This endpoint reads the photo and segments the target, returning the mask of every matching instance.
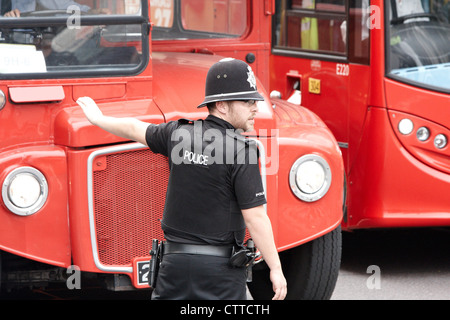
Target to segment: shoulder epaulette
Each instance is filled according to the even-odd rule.
[[[182,118],[183,119],[179,119],[177,120],[180,125],[187,124],[194,124],[195,121],[190,119],[186,119]]]

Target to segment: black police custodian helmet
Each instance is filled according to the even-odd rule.
[[[225,58],[216,63],[209,69],[206,80],[205,95],[205,100],[197,107],[200,108],[211,102],[241,100],[257,100],[261,101],[265,99],[257,92],[256,81],[254,74],[250,66],[243,61],[231,58]]]

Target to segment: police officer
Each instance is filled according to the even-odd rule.
[[[169,158],[170,174],[162,223],[162,227],[167,242],[152,299],[246,299],[246,271],[244,267],[234,267],[230,265],[230,256],[243,245],[246,227],[270,269],[270,278],[273,283],[274,299],[285,299],[287,287],[274,241],[271,225],[264,207],[266,200],[259,170],[256,146],[239,133],[253,131],[257,109],[256,101],[265,100],[257,91],[255,78],[252,69],[243,61],[227,58],[213,65],[207,75],[204,101],[198,107],[208,107],[209,115],[205,120],[192,121],[180,120],[158,125],[144,123],[132,118],[115,118],[103,116],[93,100],[86,97],[77,100],[90,122],[118,136],[146,144],[153,152],[165,155]]]

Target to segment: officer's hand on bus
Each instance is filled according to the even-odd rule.
[[[95,125],[97,122],[103,115],[101,111],[93,99],[89,97],[80,97],[77,101],[78,104],[82,109],[85,115],[91,123]]]
[[[270,278],[275,294],[272,300],[284,300],[287,294],[287,282],[284,276],[282,271],[281,270],[272,270],[270,273]]]
[[[7,11],[4,15],[4,17],[17,18],[18,18],[22,15],[20,15],[20,10],[16,9],[13,10],[8,12]]]

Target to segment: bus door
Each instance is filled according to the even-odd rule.
[[[271,69],[271,89],[273,93],[309,109],[316,113],[332,131],[340,145],[346,165],[347,173],[350,169],[351,160],[355,155],[352,149],[356,152],[368,105],[369,79],[370,74],[369,65],[369,5],[368,0],[276,0],[276,13],[273,19]]]

